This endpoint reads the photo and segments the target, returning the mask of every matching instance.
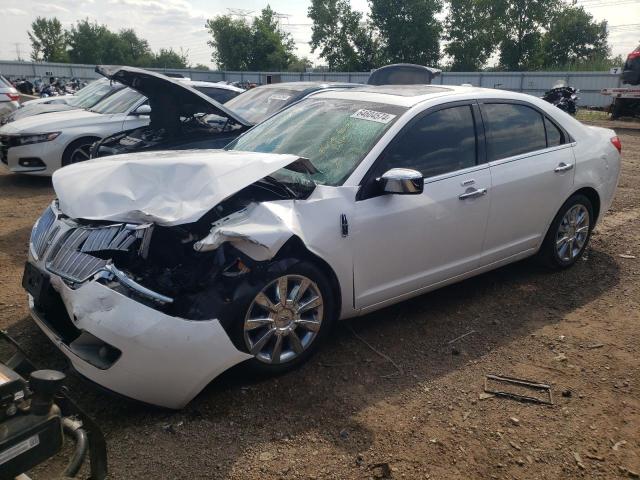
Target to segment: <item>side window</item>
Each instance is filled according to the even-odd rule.
[[[547,146],[550,147],[561,145],[565,143],[564,139],[564,135],[562,131],[553,123],[546,117],[544,119],[545,127],[547,138]]]
[[[392,168],[410,168],[421,172],[425,178],[434,176],[470,167],[476,165],[476,140],[474,119],[470,106],[465,105],[438,110],[420,119],[397,137],[384,154],[376,168],[376,174],[380,175]]]
[[[517,104],[496,103],[494,104],[483,104],[482,109],[487,135],[487,153],[489,161],[497,160],[546,148],[547,144],[542,114],[534,109],[526,106]]]

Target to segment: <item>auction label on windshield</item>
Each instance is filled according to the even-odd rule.
[[[380,123],[387,124],[396,117],[396,115],[387,113],[364,109],[360,109],[351,115],[351,118],[355,118],[360,119],[372,121]]]
[[[280,101],[287,101],[290,97],[290,95],[276,94],[274,94],[269,97],[269,100]]]
[[[29,438],[0,453],[0,465],[9,461],[27,451],[39,445],[39,435],[37,434]]]

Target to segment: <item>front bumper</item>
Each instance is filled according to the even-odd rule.
[[[128,397],[147,403],[174,409],[182,408],[217,376],[229,368],[251,357],[247,354],[236,349],[217,319],[194,321],[169,316],[129,298],[94,280],[86,283],[76,289],[72,289],[59,277],[51,275],[51,284],[61,297],[70,319],[78,330],[88,333],[121,351],[121,356],[107,368],[98,368],[73,352],[73,342],[67,344],[52,325],[56,323],[47,318],[47,312],[38,311],[30,295],[29,302],[32,316],[40,328],[69,359],[78,372],[92,381],[108,389]]]
[[[58,138],[52,141],[19,146],[7,145],[7,140],[2,140],[2,136],[0,136],[0,164],[9,170],[10,172],[43,176],[51,176],[53,172],[61,167],[62,155],[65,147],[63,142]],[[33,167],[21,165],[21,159],[23,163],[31,159],[38,159],[45,165]]]

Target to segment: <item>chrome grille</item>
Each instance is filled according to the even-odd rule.
[[[51,228],[57,218],[51,207],[48,207],[32,229],[30,240],[30,244],[36,257],[39,258],[43,255],[49,242],[53,239],[59,228]]]
[[[141,238],[145,234],[143,229],[121,224],[102,227],[80,227],[72,229],[62,236],[50,251],[46,265],[47,270],[68,280],[77,283],[84,282],[107,265],[108,261],[87,254],[91,252],[104,251],[126,251],[137,238]]]

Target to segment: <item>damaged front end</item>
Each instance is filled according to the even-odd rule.
[[[67,356],[82,375],[116,392],[148,403],[180,409],[209,382],[224,370],[251,357],[230,339],[229,330],[249,297],[252,285],[273,272],[287,267],[276,256],[293,234],[278,224],[276,214],[266,205],[275,200],[291,200],[307,198],[314,186],[306,184],[291,188],[267,176],[237,191],[192,222],[176,225],[150,221],[145,222],[79,219],[67,217],[56,200],[49,206],[33,228],[30,243],[30,252],[23,283],[30,296],[30,305],[36,322]],[[172,378],[168,388],[165,378]]]

